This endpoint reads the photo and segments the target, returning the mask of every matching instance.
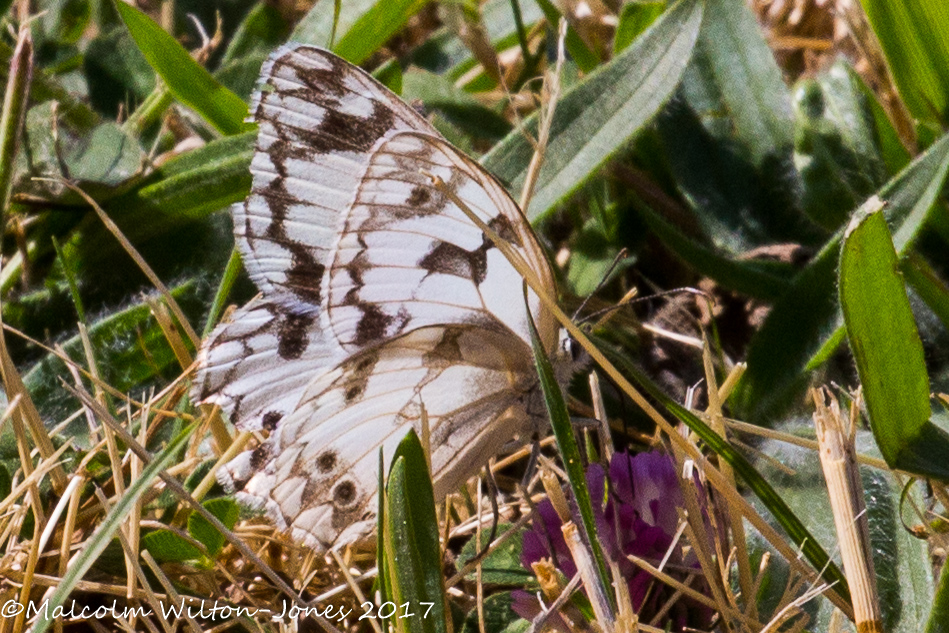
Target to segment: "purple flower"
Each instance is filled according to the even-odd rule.
[[[586,477],[592,500],[597,529],[605,555],[617,564],[628,586],[632,606],[642,622],[649,623],[665,606],[675,591],[630,561],[626,556],[634,555],[658,567],[673,543],[679,522],[678,511],[684,504],[675,464],[669,456],[655,450],[634,455],[617,452],[610,463],[608,476],[603,466],[594,463],[588,467]],[[521,562],[527,568],[544,559],[550,560],[568,580],[578,572],[562,534],[560,518],[549,499],[537,506],[537,513],[531,529],[524,533]],[[670,623],[672,630],[682,631],[685,627],[705,629],[709,626],[714,611],[690,599],[680,597],[655,626],[663,628]],[[707,594],[707,583],[702,579],[698,561],[692,552],[684,553],[685,539],[680,539],[669,555],[663,571],[679,580],[686,581],[694,569],[698,577],[689,584],[693,588]],[[535,595],[515,591],[513,609],[524,618],[531,619],[539,613],[540,606]],[[574,523],[580,524],[579,515],[566,488]],[[698,486],[699,502],[705,505],[704,491]],[[557,619],[550,622],[557,627]]]

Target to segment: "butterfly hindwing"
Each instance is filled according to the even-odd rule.
[[[285,305],[258,298],[234,313],[230,321],[217,327],[202,347],[199,372],[194,386],[196,401],[220,406],[235,426],[243,430],[273,430],[286,415],[294,411],[307,384],[312,380],[314,369],[327,364],[328,351],[317,323],[317,314],[312,310],[299,313],[291,312]]]
[[[266,443],[227,466],[231,483],[244,487],[243,500],[268,511],[282,529],[290,529],[294,537],[318,548],[352,540],[367,533],[374,524],[378,452],[381,446],[387,462],[410,427],[420,431],[423,405],[429,425],[435,494],[444,495],[471,475],[471,464],[483,465],[500,447],[534,423],[525,406],[535,380],[530,371],[531,357],[525,343],[499,322],[490,329],[468,326],[432,327],[420,329],[354,355],[319,377],[308,387],[297,410],[281,423]]]

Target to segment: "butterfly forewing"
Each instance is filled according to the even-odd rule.
[[[291,46],[278,50],[262,69],[263,83],[252,105],[253,117],[259,126],[258,139],[251,167],[253,182],[251,193],[245,202],[234,207],[235,234],[244,256],[244,263],[253,280],[264,293],[283,300],[319,306],[322,302],[320,287],[328,253],[338,234],[338,219],[351,205],[361,176],[378,141],[391,132],[401,130],[437,134],[423,118],[362,71],[324,50],[305,46]]]

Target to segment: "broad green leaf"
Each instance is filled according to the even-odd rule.
[[[816,368],[843,339],[842,318],[837,300],[835,271],[842,232],[838,232],[822,249],[810,264],[795,277],[788,291],[776,303],[751,343],[747,356],[748,369],[744,375],[734,401],[745,418],[760,423],[768,424],[768,417],[786,404],[796,388],[806,382],[808,371]],[[949,134],[941,139],[880,190],[877,195],[887,203],[884,213],[893,227],[894,243],[898,253],[903,255],[931,213],[949,169]]]
[[[124,109],[130,101],[134,103],[143,100],[154,90],[156,82],[155,73],[127,29],[121,26],[116,26],[97,35],[89,44],[84,55],[83,68],[89,88],[89,101],[95,109],[113,116],[117,114],[120,108]]]
[[[905,104],[914,117],[933,131],[943,128],[949,118],[949,40],[944,36],[949,30],[949,3],[929,0],[860,0],[866,15],[881,45],[894,81]]]
[[[507,537],[507,540],[484,557],[480,564],[482,583],[494,585],[523,586],[534,578],[533,573],[525,569],[521,562],[523,527],[517,534]],[[478,545],[476,536],[472,536],[463,547],[456,561],[456,567],[459,571],[471,560],[487,546],[487,529],[481,533],[484,542]],[[498,535],[504,535],[512,528],[512,524],[506,523],[500,523],[497,529]],[[476,580],[477,571],[471,571],[467,577],[470,582]]]
[[[845,62],[838,62],[826,73],[816,79],[806,79],[799,82],[794,95],[797,126],[795,145],[795,163],[800,171],[803,188],[802,203],[805,211],[820,225],[833,230],[844,224],[852,211],[887,180],[886,168],[877,144],[877,132],[867,95],[860,88],[856,76]]]
[[[80,129],[95,126],[99,121],[99,115],[84,102],[64,88],[59,81],[41,68],[34,68],[33,77],[30,93],[31,104],[38,104],[48,101],[56,101],[64,121]],[[6,85],[9,76],[10,64],[13,48],[6,42],[0,40],[0,85]]]
[[[248,112],[246,103],[219,83],[202,67],[189,54],[178,42],[142,12],[128,4],[118,1],[116,7],[142,53],[178,100],[195,111],[222,134],[233,135],[248,130],[250,126],[244,122]]]
[[[932,595],[932,574],[926,542],[916,538],[904,528],[899,515],[901,487],[889,474],[863,465],[859,470],[866,501],[871,550],[885,631],[889,633],[918,633],[926,616],[926,607]],[[781,440],[766,440],[757,448],[775,461],[760,459],[756,465],[762,475],[820,542],[831,543],[836,541],[837,535],[824,478],[815,450],[794,445]],[[803,607],[813,617],[807,629],[814,631],[827,631],[834,608],[828,601],[818,600]],[[778,576],[770,579],[769,598],[760,615],[766,621],[773,616],[773,610],[785,589],[784,579]],[[874,457],[879,455],[870,432],[858,431],[856,436],[857,452]],[[785,426],[780,429],[782,433],[813,441],[815,437],[813,425],[803,422],[802,426]],[[778,556],[773,556],[771,564],[783,564]],[[916,494],[914,501],[922,502],[921,495]]]
[[[440,559],[439,528],[435,508],[434,494],[427,460],[418,437],[412,429],[400,444],[394,456],[387,483],[384,522],[387,578],[386,583],[395,604],[408,603],[411,608],[418,610],[427,608],[421,603],[434,603],[427,617],[394,618],[390,621],[399,632],[447,632],[446,599]]]
[[[872,430],[883,457],[891,467],[945,480],[949,478],[949,436],[930,422],[929,381],[922,347],[898,266],[898,260],[882,211],[882,203],[877,200],[876,209],[870,202],[855,216],[847,230],[840,258],[839,283],[840,300],[851,349],[855,359]]]
[[[579,448],[561,388],[557,380],[547,352],[536,329],[532,315],[528,311],[528,322],[535,365],[547,410],[567,477],[580,517],[584,543],[588,548],[598,572],[600,583],[599,589],[614,614],[616,613],[615,595],[611,590],[612,584],[605,555],[601,546],[602,538],[598,535],[591,497],[586,479],[584,461]],[[588,595],[592,599],[593,587],[587,587]]]
[[[249,166],[256,134],[251,132],[232,137],[216,140],[198,149],[181,155],[159,167],[136,189],[109,202],[106,209],[131,240],[165,231],[174,226],[204,218],[212,212],[244,199],[250,190]]]
[[[360,64],[373,54],[401,28],[409,18],[419,11],[430,0],[348,0],[342,3],[337,22],[333,2],[327,0],[316,5],[298,25],[291,36],[291,40],[312,44],[326,48],[354,64]],[[336,36],[335,42],[331,41],[334,32]]]
[[[188,533],[206,547],[209,556],[214,557],[220,552],[226,542],[225,536],[203,516],[194,512],[188,518]],[[240,510],[236,503],[230,498],[218,498],[205,501],[201,504],[229,530],[233,528],[239,517]]]
[[[526,211],[531,220],[544,216],[578,189],[608,160],[622,150],[641,127],[646,124],[671,95],[691,55],[703,14],[703,3],[693,0],[680,0],[625,51],[584,79],[562,97],[557,107],[545,156],[531,203]],[[497,175],[519,196],[535,148],[518,128],[502,141],[482,160],[485,167]],[[532,135],[537,135],[537,115],[526,121],[525,129]]]
[[[159,377],[173,378],[180,370],[173,353],[151,314],[149,307],[142,302],[101,318],[90,326],[89,334],[102,374],[102,379],[115,388],[127,392],[136,387],[155,383]],[[45,416],[58,419],[74,409],[75,403],[62,387],[60,379],[67,372],[64,363],[51,353],[34,364],[23,376],[25,384]],[[189,316],[201,314],[204,309],[203,301],[206,291],[191,281],[172,288],[172,295]],[[77,334],[59,342],[67,355],[75,361],[85,364],[82,342]]]
[[[789,94],[777,65],[750,8],[743,0],[707,0],[705,16],[696,50],[695,64],[689,69],[702,75],[703,81],[714,86],[718,91],[717,97],[734,124],[733,132],[750,153],[752,161],[758,168],[777,153],[790,152],[793,139],[792,115]]]
[[[737,257],[758,246],[792,242],[813,246],[826,238],[825,232],[815,227],[801,211],[799,201],[799,179],[793,164],[793,121],[790,96],[779,69],[745,0],[710,0],[692,59],[684,74],[677,98],[666,107],[658,119],[657,129],[665,149],[665,159],[678,189],[694,208],[695,219],[713,245]]]
[[[204,556],[204,552],[191,542],[171,530],[160,529],[147,533],[142,537],[141,546],[153,556],[158,562],[181,562],[199,560]]]
[[[47,604],[51,614],[57,607],[63,605],[98,557],[107,547],[115,534],[134,507],[137,500],[149,489],[160,472],[168,467],[191,438],[195,428],[191,425],[177,435],[142,471],[139,477],[133,481],[88,539],[84,541],[81,551],[73,557],[66,573],[49,598]],[[33,633],[44,633],[54,621],[40,615],[32,628]]]

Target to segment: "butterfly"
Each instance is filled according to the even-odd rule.
[[[424,407],[430,430],[430,455],[435,494],[441,497],[462,485],[509,441],[545,431],[548,424],[531,350],[527,309],[536,323],[543,347],[563,376],[571,360],[568,342],[553,317],[531,291],[525,304],[521,277],[496,244],[458,205],[468,208],[525,261],[545,288],[555,289],[552,269],[526,218],[502,185],[478,164],[447,142],[424,117],[363,71],[324,49],[291,43],[275,51],[264,65],[251,110],[259,131],[251,165],[252,189],[247,200],[232,207],[235,237],[246,269],[261,293],[211,334],[202,348],[193,397],[198,402],[219,405],[238,429],[270,432],[265,442],[225,465],[219,479],[244,503],[264,510],[282,531],[318,550],[362,539],[374,530],[380,446],[387,461],[410,428],[420,429]]]

